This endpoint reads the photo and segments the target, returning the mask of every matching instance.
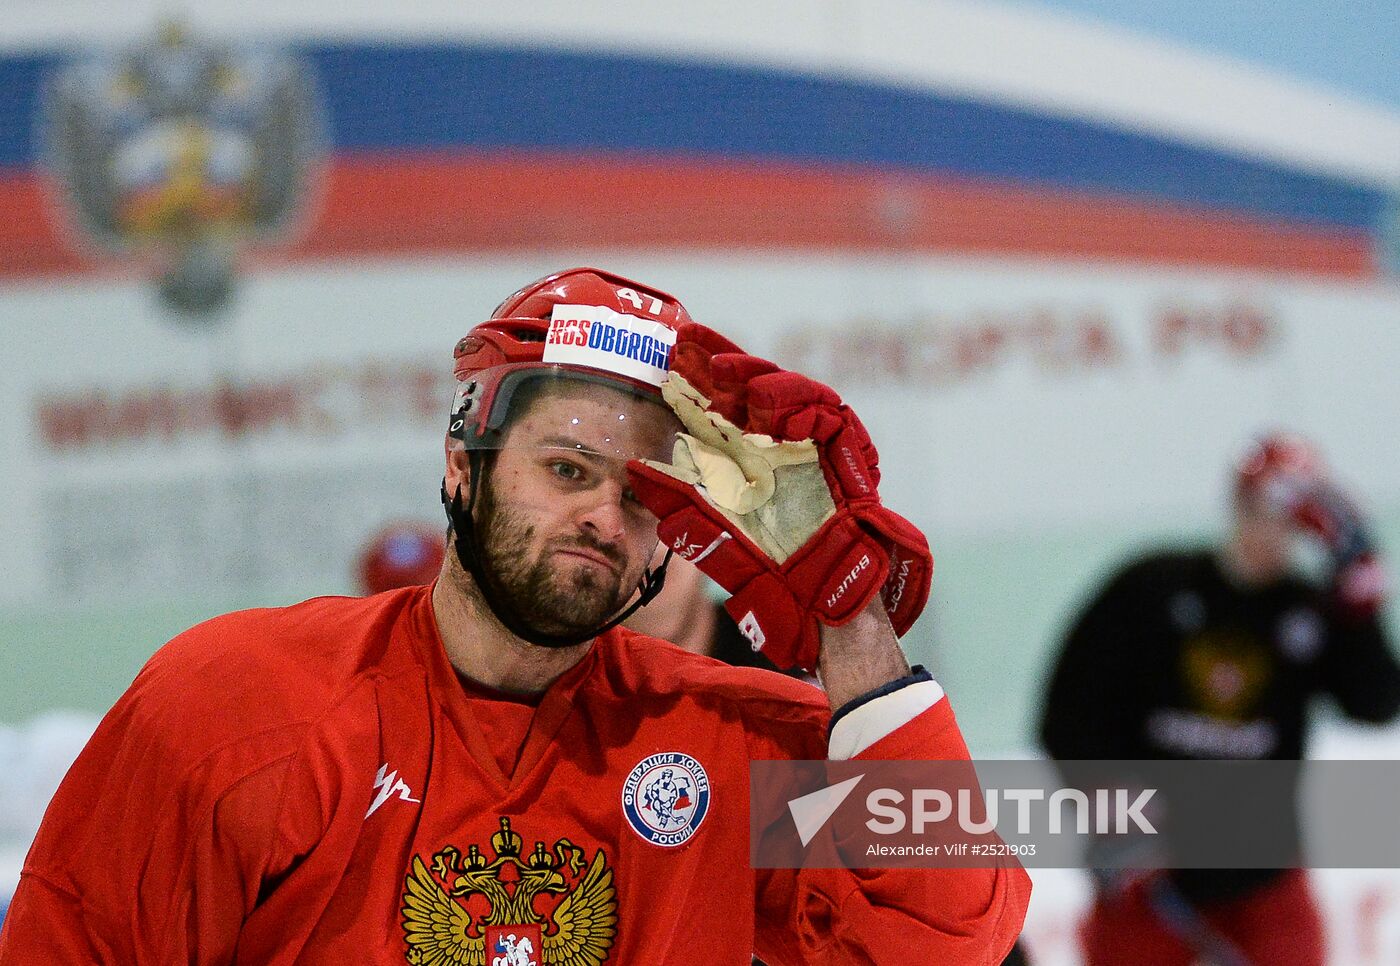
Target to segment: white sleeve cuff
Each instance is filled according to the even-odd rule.
[[[926,679],[868,701],[842,716],[831,729],[828,753],[829,760],[846,760],[852,758],[914,719],[944,698],[945,692],[936,681]]]

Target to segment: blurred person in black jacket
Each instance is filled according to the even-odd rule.
[[[1139,558],[1114,574],[1074,622],[1054,667],[1040,725],[1043,745],[1058,760],[1166,759],[1295,760],[1306,756],[1311,697],[1329,694],[1349,716],[1366,722],[1385,723],[1400,713],[1400,671],[1379,618],[1385,577],[1363,516],[1330,477],[1312,446],[1297,437],[1276,433],[1255,441],[1235,468],[1233,533],[1220,549],[1156,553]],[[1312,966],[1325,962],[1323,926],[1304,871],[1297,869],[1180,869],[1133,878],[1102,879],[1082,935],[1089,966],[1192,964],[1200,953],[1219,963]],[[1327,552],[1331,572],[1323,588],[1306,581],[1293,568],[1293,552],[1299,535],[1315,538]],[[1288,789],[1287,821],[1296,841],[1295,788]]]

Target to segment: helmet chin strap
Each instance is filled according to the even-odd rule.
[[[513,635],[535,645],[551,648],[568,647],[587,642],[619,624],[656,597],[663,587],[666,569],[672,556],[670,549],[655,571],[648,569],[639,587],[640,596],[634,603],[602,626],[579,634],[548,634],[534,628],[498,595],[493,582],[486,573],[474,524],[473,512],[485,466],[480,450],[469,451],[471,473],[467,503],[463,507],[460,483],[454,494],[449,498],[444,477],[441,489],[441,497],[453,534],[453,545],[459,562],[472,577],[481,596],[496,619]]]

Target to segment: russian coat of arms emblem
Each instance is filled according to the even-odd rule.
[[[528,855],[523,850],[523,837],[512,829],[510,819],[502,816],[499,829],[490,839],[491,858],[476,844],[469,845],[466,855],[450,844],[436,852],[427,865],[416,854],[405,880],[401,911],[408,963],[416,966],[598,966],[605,961],[616,936],[617,906],[612,872],[600,848],[589,862],[583,849],[561,837],[550,847],[538,840]]]
[[[245,245],[279,239],[304,205],[324,151],[322,111],[309,66],[290,52],[259,46],[242,47],[201,41],[175,22],[165,24],[153,38],[118,51],[94,51],[68,62],[47,84],[40,123],[46,166],[61,190],[62,209],[82,237],[109,254],[153,264],[161,275],[160,291],[165,303],[189,316],[206,315],[221,307],[231,294],[236,256]]]

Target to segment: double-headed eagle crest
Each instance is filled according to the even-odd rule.
[[[89,52],[64,65],[46,84],[40,130],[46,165],[62,187],[63,208],[84,236],[109,253],[154,262],[162,270],[161,293],[169,304],[193,316],[206,315],[221,307],[231,294],[236,256],[246,245],[283,238],[308,200],[324,151],[324,115],[309,64],[289,51],[254,45],[239,46],[200,40],[177,22],[168,22],[151,38],[121,50]]]
[[[510,818],[501,817],[499,831],[490,839],[495,858],[489,861],[476,844],[470,845],[466,856],[450,845],[433,854],[430,868],[416,854],[405,882],[401,912],[409,965],[416,966],[488,966],[487,932],[514,927],[539,928],[542,946],[539,952],[543,966],[598,966],[605,961],[616,936],[617,906],[612,873],[600,848],[585,868],[585,852],[565,838],[558,839],[551,850],[538,840],[531,854],[522,856],[522,837],[511,829]]]

